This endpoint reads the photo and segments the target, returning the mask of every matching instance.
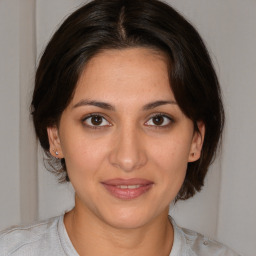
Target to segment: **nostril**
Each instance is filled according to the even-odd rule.
[[[124,171],[129,172],[140,168],[146,164],[147,160],[146,154],[142,151],[138,152],[139,151],[130,152],[130,153],[126,151],[114,150],[116,151],[111,152],[110,157],[110,163],[115,167],[123,170]]]
[[[115,139],[115,142],[113,142],[113,147],[110,153],[110,163],[117,168],[121,169],[124,171],[129,172],[135,170],[144,166],[147,161],[146,152],[142,140],[141,134],[138,134],[138,128],[136,131],[136,127],[132,127],[127,125],[128,126],[124,126],[125,130],[124,129],[120,130]]]

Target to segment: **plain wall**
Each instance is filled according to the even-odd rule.
[[[187,201],[178,203],[172,207],[170,212],[179,224],[206,234],[223,242],[245,256],[254,256],[256,251],[256,199],[256,136],[255,132],[256,124],[256,53],[254,49],[256,44],[256,2],[251,0],[240,1],[236,0],[217,0],[213,1],[197,0],[170,0],[169,2],[195,25],[204,39],[212,56],[222,88],[227,120],[224,134],[222,150],[215,163],[210,169],[203,191]],[[30,121],[26,112],[33,83],[33,72],[41,52],[60,22],[84,1],[56,0],[13,1],[1,0],[0,5],[0,105],[1,122],[0,127],[1,172],[0,187],[0,228],[35,219],[43,219],[60,214],[73,206],[73,191],[71,185],[59,185],[54,176],[45,170],[42,160],[42,153],[40,149],[36,150],[37,145],[34,139]]]
[[[19,112],[20,103],[19,96],[19,38],[19,7],[18,0],[8,1],[10,0],[2,0],[0,3],[0,114],[1,118],[0,123],[0,148],[1,152],[0,167],[1,172],[0,187],[0,204],[1,208],[0,213],[1,220],[0,224],[0,228],[13,224],[20,221],[20,200],[19,193],[20,185],[19,181],[20,177],[19,168],[19,123],[20,119]]]

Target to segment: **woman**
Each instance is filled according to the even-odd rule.
[[[221,135],[224,121],[224,115],[218,81],[207,51],[200,37],[194,28],[172,8],[161,2],[154,0],[113,0],[109,1],[95,0],[76,11],[62,24],[49,43],[40,61],[37,71],[33,98],[31,106],[36,133],[49,161],[49,166],[53,167],[61,181],[70,181],[75,189],[75,208],[62,216],[31,226],[13,229],[2,233],[0,237],[0,255],[170,255],[238,255],[222,244],[208,239],[198,233],[179,228],[167,213],[171,202],[192,197],[196,192],[201,190],[209,166],[215,155]]]

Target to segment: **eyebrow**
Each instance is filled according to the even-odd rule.
[[[73,108],[75,108],[83,106],[95,106],[100,108],[114,111],[116,109],[113,106],[107,103],[98,101],[90,100],[86,100],[84,99],[80,101],[73,106]]]
[[[143,107],[143,110],[148,110],[156,108],[156,107],[168,104],[174,104],[178,105],[177,104],[175,101],[169,100],[171,101],[157,101],[147,104]]]
[[[114,111],[115,111],[115,107],[108,103],[104,102],[82,99],[84,100],[82,100],[75,104],[72,108],[75,108],[83,106],[95,106],[100,108],[109,110]],[[166,101],[160,100],[158,101],[152,102],[145,105],[143,108],[144,111],[153,109],[159,106],[170,104],[177,104],[176,102],[171,100],[170,101]]]

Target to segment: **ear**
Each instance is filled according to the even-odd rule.
[[[196,161],[200,158],[201,154],[201,152],[203,145],[205,133],[205,125],[202,121],[198,121],[200,122],[197,122],[198,131],[194,131],[193,139],[192,140],[190,152],[188,160],[188,162],[192,162]]]
[[[58,128],[55,126],[51,126],[53,127],[47,127],[48,138],[50,147],[49,150],[52,156],[56,158],[64,158],[60,142],[59,134],[58,133]]]

